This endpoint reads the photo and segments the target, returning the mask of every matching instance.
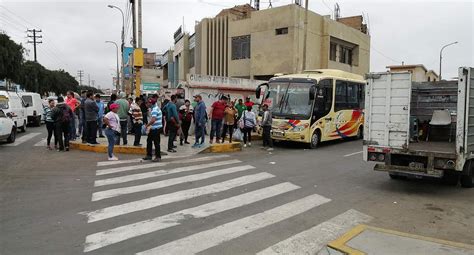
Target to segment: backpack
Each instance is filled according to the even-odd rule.
[[[63,123],[68,122],[70,122],[71,118],[72,118],[71,113],[71,111],[69,107],[66,106],[62,108],[62,113],[61,120]]]

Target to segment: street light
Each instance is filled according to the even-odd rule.
[[[118,46],[115,42],[111,41],[105,41],[105,43],[111,43],[115,45],[116,49],[116,58],[117,56],[116,65],[116,89],[118,90],[120,89],[119,80],[119,55]]]
[[[439,79],[441,82],[442,78],[442,53],[444,49],[445,48],[447,47],[458,43],[458,41],[455,42],[447,44],[441,48],[440,53],[440,57],[439,72]]]
[[[114,8],[120,11],[122,16],[122,25],[121,40],[122,44],[121,45],[121,52],[123,56],[124,44],[124,14],[121,8],[118,7],[114,5],[106,5],[110,8],[114,9]],[[123,92],[125,90],[124,85],[125,87],[123,79],[124,77],[122,74],[122,90]],[[121,64],[121,68],[123,74],[123,72],[124,64],[122,59]]]

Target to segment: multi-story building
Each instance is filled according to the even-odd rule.
[[[297,73],[302,71],[304,54],[306,58],[305,70],[325,68],[343,70],[362,75],[369,71],[370,46],[370,37],[367,33],[367,28],[361,16],[332,19],[328,16],[324,16],[308,11],[307,38],[306,52],[304,49],[305,19],[305,9],[295,3],[289,5],[257,11],[249,5],[243,5],[221,11],[216,17],[203,19],[195,25],[194,72],[198,74],[229,77],[235,77],[266,80],[278,73]]]
[[[421,64],[409,65],[403,65],[405,64],[401,65],[388,66],[385,68],[388,68],[390,72],[410,72],[412,75],[412,81],[417,82],[434,82],[439,81],[438,73],[437,75],[433,70],[428,70],[425,66]]]

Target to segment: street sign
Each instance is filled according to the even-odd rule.
[[[155,91],[160,90],[160,84],[158,83],[143,83],[143,90],[146,91]]]

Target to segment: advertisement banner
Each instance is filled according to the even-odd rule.
[[[124,76],[126,79],[130,79],[132,72],[132,65],[133,51],[133,47],[124,47],[123,54],[122,59],[123,57],[124,68],[123,72]]]

